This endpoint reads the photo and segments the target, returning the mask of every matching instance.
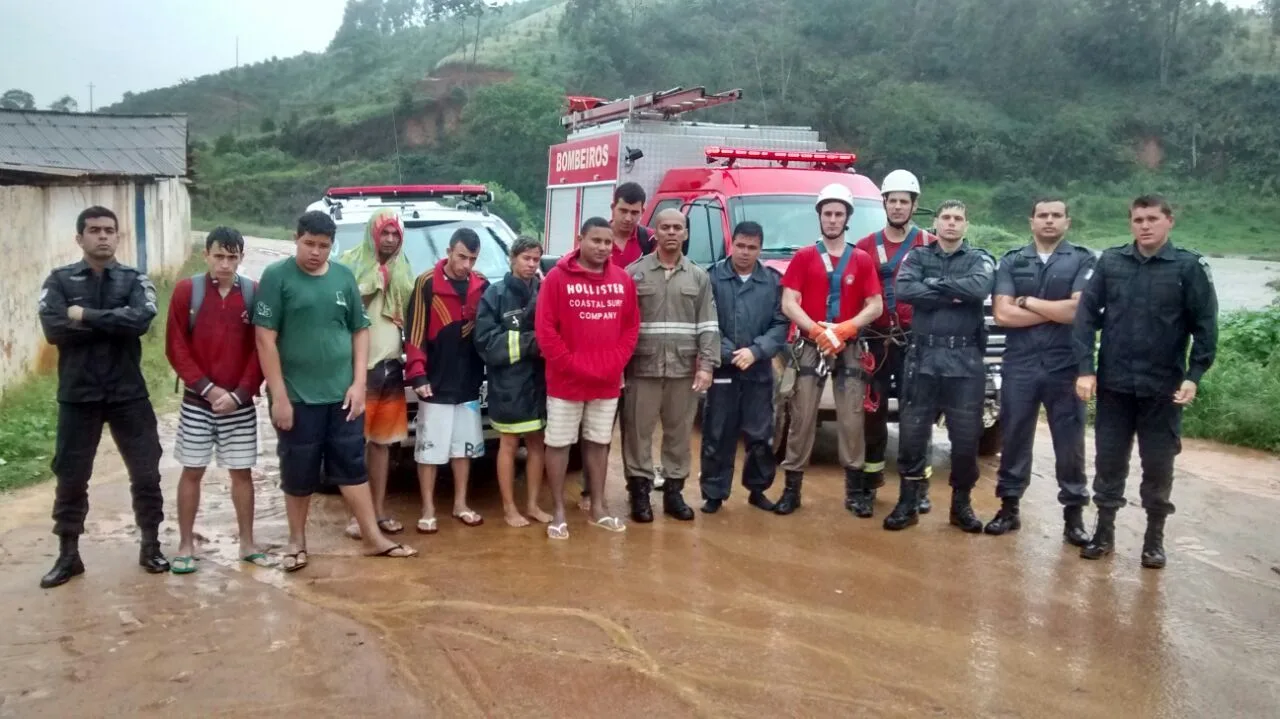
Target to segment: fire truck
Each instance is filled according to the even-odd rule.
[[[679,88],[611,101],[587,97],[569,97],[569,114],[562,118],[568,140],[549,149],[545,232],[546,266],[574,247],[580,222],[591,216],[609,217],[613,190],[622,182],[635,182],[644,187],[648,200],[642,221],[648,226],[656,213],[674,207],[686,215],[689,234],[685,255],[704,268],[727,256],[733,225],[751,219],[765,228],[761,262],[781,274],[796,251],[817,241],[818,227],[813,204],[821,188],[836,182],[850,188],[856,201],[847,236],[853,242],[884,227],[886,219],[877,183],[854,170],[855,154],[831,151],[810,127],[706,123],[684,119],[692,111],[726,105],[742,98],[741,89],[708,95],[704,87]],[[984,409],[983,454],[998,451],[998,415],[1003,332],[994,325],[988,300],[987,400]],[[820,421],[835,418],[834,396],[829,382],[820,407]],[[787,421],[785,403],[778,402],[776,442],[780,451]],[[891,418],[896,418],[897,402],[895,390],[888,399]]]

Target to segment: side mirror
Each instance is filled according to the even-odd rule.
[[[540,271],[544,277],[545,277],[556,264],[560,258],[559,256],[551,256],[544,254],[540,260]]]

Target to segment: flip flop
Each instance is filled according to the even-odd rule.
[[[453,517],[468,527],[476,527],[482,525],[484,521],[482,517],[477,513],[471,510],[467,510],[460,513],[453,513]]]
[[[396,558],[410,558],[418,555],[418,551],[401,544],[397,544],[381,552],[367,556]],[[404,552],[403,554],[393,554],[398,550]]]
[[[404,531],[403,525],[393,518],[385,517],[377,520],[378,528],[385,534],[398,534]]]
[[[348,524],[344,530],[344,535],[349,538],[357,541],[362,540],[362,532],[353,518]]]
[[[588,523],[611,532],[620,533],[626,531],[626,527],[618,517],[606,516],[597,521],[593,520]]]
[[[546,532],[549,539],[567,540],[569,537],[567,523],[560,523],[558,524],[548,524]]]
[[[256,552],[241,558],[241,561],[260,567],[269,567],[273,566],[267,555],[261,552]]]
[[[307,550],[300,550],[297,552],[284,554],[282,566],[285,572],[292,573],[307,567]],[[289,564],[292,559],[293,565]]]
[[[178,556],[173,558],[170,564],[170,571],[175,574],[187,574],[196,572],[197,568],[195,562],[195,556]]]
[[[417,523],[416,528],[418,533],[423,534],[434,534],[438,532],[438,525],[437,520],[434,516],[429,518],[420,518]]]

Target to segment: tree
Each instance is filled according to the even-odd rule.
[[[66,112],[74,113],[78,111],[78,102],[69,95],[65,95],[53,103],[48,108],[53,111]]]
[[[273,118],[269,117],[264,117],[260,124],[260,133],[269,134],[276,132],[276,124]]]
[[[7,91],[0,97],[0,108],[14,110],[33,110],[37,108],[32,94],[23,90],[14,88]]]
[[[541,207],[543,203],[548,147],[565,139],[559,121],[563,108],[562,92],[551,85],[533,81],[519,80],[476,89],[464,110],[454,163],[467,174],[489,177],[515,192],[532,206]]]

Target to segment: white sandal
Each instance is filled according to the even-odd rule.
[[[569,537],[567,523],[562,523],[554,524],[547,524],[546,532],[549,539],[567,540]]]
[[[588,522],[593,525],[607,530],[612,532],[619,533],[626,531],[626,527],[618,517],[606,516],[597,521]]]
[[[420,518],[417,522],[416,528],[418,533],[425,534],[434,534],[438,532],[438,525],[437,520],[434,516],[429,518]]]

